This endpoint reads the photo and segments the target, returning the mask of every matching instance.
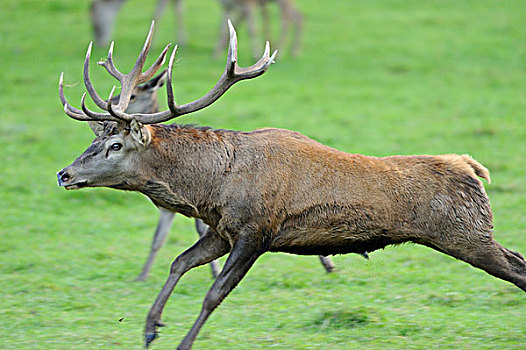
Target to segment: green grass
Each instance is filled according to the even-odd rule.
[[[495,238],[509,248],[526,254],[526,114],[526,4],[522,1],[329,1],[302,0],[297,2],[306,19],[303,53],[297,60],[283,54],[265,76],[233,87],[218,103],[194,115],[181,118],[181,122],[245,130],[268,126],[294,129],[338,149],[371,155],[469,153],[491,170],[493,183],[487,187],[495,217]],[[0,343],[3,349],[141,349],[144,317],[168,273],[170,261],[196,239],[192,221],[179,216],[147,282],[131,283],[145,259],[158,211],[142,195],[99,189],[67,192],[57,187],[55,172],[67,165],[89,145],[93,135],[87,126],[65,116],[58,100],[57,85],[60,72],[65,71],[68,98],[77,105],[84,88],[81,79],[82,62],[90,38],[87,1],[57,0],[4,0],[0,5]],[[369,262],[356,255],[335,256],[337,272],[327,276],[315,257],[268,254],[259,259],[247,276],[210,318],[195,342],[195,349],[232,349],[267,348],[290,349],[526,349],[526,297],[519,289],[460,262],[421,246],[403,245],[372,253]],[[174,80],[178,102],[191,101],[207,91],[223,70],[223,62],[211,60],[220,18],[219,6],[213,0],[186,1],[190,45],[180,49]],[[163,316],[167,324],[153,349],[175,348],[194,322],[211,280],[207,267],[191,270],[176,288]],[[131,1],[122,10],[116,26],[115,60],[122,71],[131,67],[146,33],[155,2]],[[174,21],[170,11],[159,24],[152,54],[159,53],[165,42],[174,41]],[[106,55],[99,47],[93,51],[92,73],[95,86],[106,95],[114,83],[93,61]],[[239,33],[241,64],[250,64],[249,47],[244,26]]]

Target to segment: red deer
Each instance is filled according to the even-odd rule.
[[[175,49],[170,58],[166,85],[169,110],[151,114],[125,113],[134,86],[150,79],[164,61],[169,45],[146,72],[142,71],[151,40],[152,28],[132,71],[125,75],[114,66],[111,49],[103,66],[123,85],[119,104],[111,103],[112,90],[108,104],[92,87],[87,69],[89,53],[86,58],[84,76],[87,91],[103,112],[94,112],[86,107],[83,96],[79,110],[65,101],[62,74],[59,83],[59,93],[66,115],[81,121],[100,122],[95,140],[74,162],[57,173],[59,185],[71,190],[87,187],[104,187],[142,192],[159,207],[202,220],[210,227],[197,242],[174,260],[167,280],[148,313],[145,328],[145,341],[147,346],[156,338],[164,306],[182,275],[191,269],[228,254],[225,265],[207,293],[197,320],[180,344],[178,349],[190,349],[199,331],[210,315],[236,286],[259,257],[266,252],[281,252],[306,255],[324,255],[369,252],[394,244],[413,242],[429,247],[468,263],[526,291],[526,261],[523,256],[500,245],[492,237],[492,211],[481,178],[490,181],[488,170],[468,155],[427,155],[376,157],[345,153],[321,144],[297,132],[279,129],[263,129],[245,132],[178,125],[157,124],[207,107],[238,81],[257,77],[267,71],[277,52],[270,56],[268,42],[262,58],[249,68],[237,66],[237,40],[232,26],[225,71],[213,88],[198,100],[182,105],[175,104],[172,87],[172,72]]]
[[[163,86],[166,80],[167,71],[165,69],[162,73],[143,84],[139,85],[133,89],[130,99],[130,102],[125,112],[129,114],[134,113],[158,113],[159,107],[157,93],[159,88]],[[136,279],[138,281],[146,280],[157,253],[164,243],[172,224],[175,213],[159,207],[159,216],[158,223],[153,238],[150,251],[147,259],[139,275]],[[334,264],[329,257],[319,256],[320,261],[328,273],[334,271]],[[201,219],[195,219],[195,227],[200,237],[207,231],[208,227]],[[210,264],[212,275],[215,279],[219,273],[220,269],[218,261],[214,260]],[[119,102],[120,94],[112,98],[115,105]],[[363,253],[363,257],[368,258],[367,253]]]

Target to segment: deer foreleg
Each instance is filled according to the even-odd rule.
[[[161,208],[159,210],[159,219],[155,233],[153,239],[149,255],[144,265],[140,274],[136,279],[136,281],[144,281],[148,275],[154,260],[158,251],[163,245],[167,235],[171,227],[175,213]]]
[[[193,326],[177,349],[190,349],[199,331],[214,310],[235,287],[245,275],[256,260],[262,254],[268,249],[268,244],[265,244],[263,237],[258,237],[259,241],[254,242],[254,236],[249,235],[241,237],[235,243],[225,265],[205,297],[201,311]]]
[[[213,231],[210,228],[195,244],[177,257],[171,266],[170,274],[168,278],[156,299],[149,312],[147,317],[145,329],[145,343],[146,347],[156,338],[157,334],[156,330],[158,326],[162,326],[160,320],[163,308],[177,283],[183,274],[195,267],[205,264],[222,256],[230,250],[230,244]]]
[[[174,0],[174,6],[175,16],[177,24],[178,44],[182,46],[186,45],[187,41],[187,35],[184,23],[184,13],[183,15],[184,10],[182,0]]]

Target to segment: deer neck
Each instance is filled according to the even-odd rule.
[[[233,153],[232,148],[226,140],[225,132],[202,128],[174,125],[151,125],[150,129],[152,137],[151,145],[142,160],[142,171],[145,175],[142,179],[139,191],[148,196],[157,206],[192,217],[204,218],[210,212],[214,212],[221,189],[220,182],[229,171]]]

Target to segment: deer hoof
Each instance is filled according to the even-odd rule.
[[[156,332],[154,333],[145,334],[145,348],[148,348],[151,342],[157,337],[157,333]]]
[[[142,282],[146,280],[147,276],[141,275],[140,275],[134,279],[134,282]]]

